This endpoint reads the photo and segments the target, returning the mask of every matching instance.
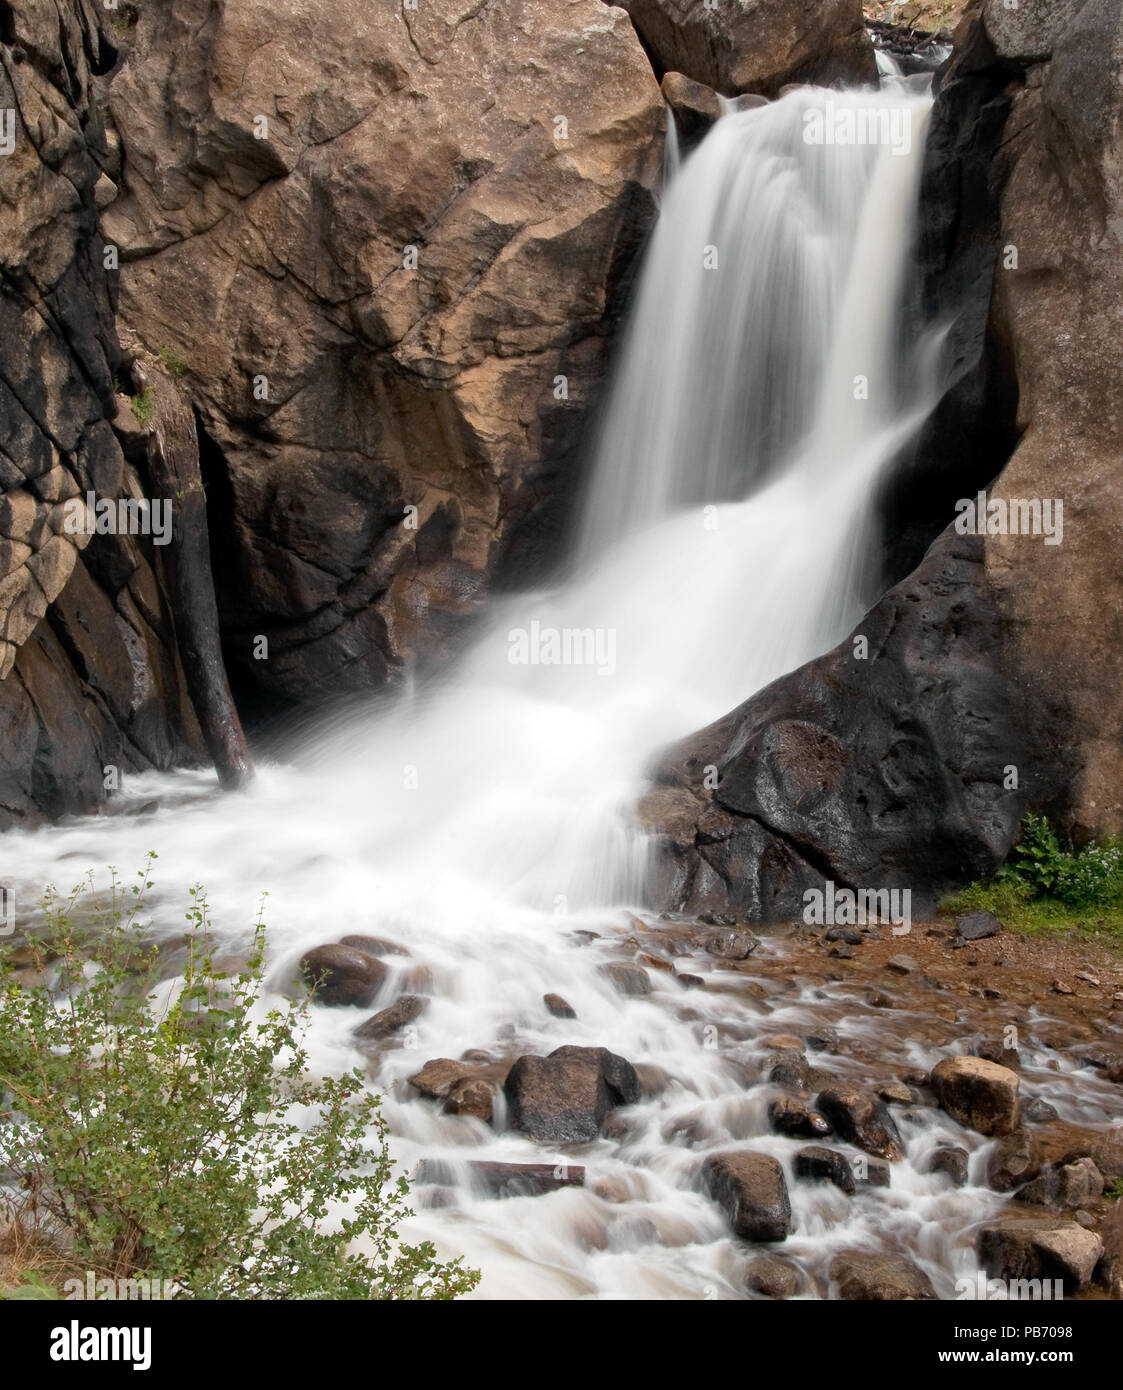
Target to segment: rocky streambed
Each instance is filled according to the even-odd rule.
[[[438,1057],[427,1049],[426,1016],[441,1013],[442,973],[397,942],[358,937],[307,954],[336,1036],[364,1052],[372,1085],[386,1090],[400,1157],[413,1174],[417,1228],[483,1266],[483,1297],[611,1296],[728,1298],[943,1299],[985,1296],[988,1279],[1060,1281],[1066,1297],[1123,1295],[1123,1208],[1114,1198],[1123,1178],[1123,961],[1092,939],[1024,938],[983,917],[917,925],[900,937],[889,926],[810,928],[798,923],[757,935],[743,925],[632,917],[597,931],[560,928],[559,959],[571,959],[567,993],[546,992],[536,1014],[523,1002],[500,1027]],[[613,996],[619,1025],[593,1037],[584,1015],[589,991]],[[493,988],[502,993],[504,961],[496,958]]]

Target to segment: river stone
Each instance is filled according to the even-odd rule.
[[[1099,1236],[1075,1223],[1008,1217],[982,1227],[976,1238],[977,1255],[990,1276],[1008,1279],[1063,1279],[1066,1294],[1087,1287],[1103,1249],[1103,1242]]]
[[[927,1276],[914,1262],[903,1256],[863,1251],[846,1251],[835,1257],[830,1266],[830,1277],[837,1286],[837,1299],[849,1301],[894,1301],[933,1300],[937,1297]]]
[[[948,1145],[940,1145],[927,1158],[927,1170],[936,1173],[942,1173],[948,1176],[954,1186],[959,1187],[966,1185],[968,1176],[969,1154],[963,1147]]]
[[[840,1136],[870,1153],[891,1161],[897,1161],[904,1156],[904,1147],[895,1123],[883,1101],[873,1092],[839,1086],[824,1090],[817,1096],[816,1107],[833,1126]]]
[[[576,1019],[576,1012],[563,997],[555,993],[548,993],[543,996],[543,1001],[549,1013],[555,1017],[570,1019]]]
[[[640,967],[617,962],[600,965],[599,972],[608,979],[617,992],[623,995],[635,997],[648,995],[651,991],[651,982],[645,970]]]
[[[957,1122],[984,1135],[995,1136],[1011,1134],[1017,1122],[1019,1077],[1013,1070],[977,1057],[961,1056],[942,1060],[932,1071],[932,1085],[940,1106]]]
[[[711,955],[724,959],[736,961],[744,960],[756,950],[759,941],[749,932],[735,929],[727,929],[709,934],[703,940],[703,949]]]
[[[832,1183],[847,1195],[854,1195],[857,1186],[850,1162],[844,1154],[826,1147],[812,1146],[797,1151],[794,1162],[795,1177],[815,1181],[826,1181]]]
[[[413,995],[406,995],[387,1008],[373,1015],[355,1030],[355,1036],[362,1040],[379,1040],[389,1036],[414,1022],[424,1011],[428,1005],[428,999]]]
[[[454,1115],[470,1116],[487,1123],[491,1121],[493,1115],[495,1088],[492,1082],[481,1077],[470,1076],[457,1079],[449,1087],[442,1113]]]
[[[320,946],[304,954],[300,962],[301,973],[313,991],[316,1003],[331,1006],[366,1006],[372,1002],[388,973],[387,967],[378,959],[352,947],[336,944]]]
[[[747,1291],[776,1299],[786,1299],[798,1294],[803,1282],[802,1275],[798,1268],[787,1260],[771,1253],[763,1253],[753,1258],[746,1268],[742,1283]]]
[[[519,1058],[511,1068],[504,1087],[508,1105],[508,1121],[511,1128],[523,1132],[539,1142],[556,1144],[589,1142],[598,1136],[611,1102],[602,1067],[598,1061],[590,1058],[527,1055]]]
[[[791,1207],[782,1167],[778,1161],[770,1156],[750,1151],[734,1150],[712,1155],[706,1159],[703,1169],[703,1179],[710,1197],[725,1210],[736,1234],[750,1241],[777,1242],[786,1240],[791,1224]]]
[[[783,1096],[769,1102],[768,1115],[770,1126],[774,1132],[800,1138],[822,1138],[831,1133],[831,1125],[822,1114],[812,1108],[805,1102],[795,1097]]]
[[[632,1105],[640,1099],[643,1089],[635,1067],[624,1058],[602,1047],[589,1047],[573,1045],[566,1045],[556,1049],[549,1054],[550,1058],[573,1058],[595,1062],[599,1066],[608,1088],[610,1103],[614,1105]]]
[[[1022,1202],[1060,1209],[1085,1207],[1103,1194],[1104,1178],[1091,1158],[1085,1157],[1056,1168],[1050,1164],[1033,1180],[1017,1192],[1017,1199]]]

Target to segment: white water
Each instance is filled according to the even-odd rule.
[[[804,89],[767,108],[725,117],[683,166],[664,200],[605,423],[572,579],[557,591],[506,600],[453,678],[371,718],[326,732],[283,765],[264,766],[248,793],[221,796],[211,774],[149,775],[129,783],[118,801],[123,813],[157,797],[155,814],[106,816],[5,837],[3,859],[29,894],[48,879],[63,888],[110,862],[129,874],[157,849],[155,929],[182,931],[186,885],[202,880],[231,948],[244,939],[263,888],[278,981],[304,949],[355,932],[397,938],[432,975],[432,1003],[406,1042],[378,1062],[398,1157],[553,1158],[513,1133],[442,1115],[403,1082],[425,1059],[484,1048],[497,1057],[549,1051],[563,1043],[597,1044],[663,1068],[674,1080],[667,1098],[641,1106],[628,1144],[602,1140],[583,1151],[590,1188],[496,1203],[460,1192],[457,1207],[420,1213],[410,1229],[485,1268],[482,1296],[733,1296],[743,1256],[717,1209],[695,1190],[694,1169],[706,1149],[751,1136],[782,1157],[798,1145],[767,1134],[762,1092],[746,1092],[741,1067],[754,1051],[751,1043],[706,1050],[699,1037],[704,1022],[752,1021],[751,1002],[735,991],[691,994],[696,1018],[681,1018],[682,988],[658,974],[650,999],[621,1000],[596,968],[618,954],[623,906],[641,907],[645,847],[629,823],[646,761],[662,746],[721,715],[766,683],[836,642],[860,613],[871,495],[882,469],[925,412],[925,393],[903,401],[896,388],[894,317],[907,258],[928,100],[910,93],[833,95],[833,101],[908,106],[912,149],[805,145],[803,115],[824,96]],[[833,1249],[894,1234],[942,1283],[975,1264],[953,1245],[969,1201],[904,1163],[894,1170],[894,1191],[846,1201],[835,1191],[792,1185],[799,1228],[788,1247],[811,1267]],[[616,643],[610,667],[511,664],[511,631],[543,627],[589,629]],[[316,1009],[312,1043],[317,1066],[353,1066],[356,1011]],[[814,1019],[817,1006],[801,994],[758,1023],[768,1033]],[[578,1013],[570,1023],[544,1013],[544,992],[560,992]],[[621,1184],[613,1202],[591,1189],[604,1177]],[[604,941],[578,945],[576,926],[601,931]],[[396,997],[402,969],[396,967],[379,1007]],[[855,377],[868,380],[868,399],[855,399]],[[694,1138],[670,1138],[689,1119]]]

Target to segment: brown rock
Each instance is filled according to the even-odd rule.
[[[791,1208],[782,1168],[778,1161],[768,1155],[739,1150],[710,1155],[703,1167],[703,1179],[710,1195],[726,1212],[736,1234],[750,1241],[781,1241],[786,1239],[791,1223]]]
[[[332,1006],[365,1006],[370,1004],[387,976],[387,967],[379,960],[351,947],[333,944],[319,947],[305,953],[300,962],[301,973],[312,989],[317,1003]]]
[[[746,1268],[743,1281],[746,1290],[769,1298],[782,1299],[797,1296],[803,1284],[803,1278],[797,1266],[778,1256],[766,1253],[754,1257]]]
[[[449,1094],[453,1085],[463,1079],[472,1077],[475,1071],[474,1067],[453,1059],[437,1058],[426,1062],[419,1072],[409,1078],[409,1083],[430,1098],[445,1099]]]
[[[543,996],[543,1001],[549,1013],[555,1017],[571,1019],[576,1018],[576,1013],[566,1000],[556,993],[548,993]]]
[[[895,1162],[904,1156],[904,1147],[895,1123],[883,1101],[872,1092],[838,1086],[823,1090],[817,1097],[816,1108],[824,1115],[842,1138],[856,1144],[867,1152]]]
[[[377,957],[394,956],[409,956],[409,951],[403,946],[388,939],[366,935],[349,935],[341,938],[341,944],[362,951],[366,954]]]
[[[1059,1209],[1084,1207],[1103,1194],[1104,1178],[1091,1158],[1085,1157],[1059,1167],[1047,1166],[1039,1176],[1018,1191],[1017,1197],[1020,1202],[1047,1206]]]
[[[1014,1071],[981,1058],[962,1056],[941,1061],[932,1071],[932,1085],[941,1107],[959,1123],[980,1133],[991,1136],[1008,1134],[1013,1131],[1017,1118],[1019,1077]]]
[[[486,1123],[490,1122],[493,1115],[495,1088],[492,1082],[479,1077],[467,1076],[453,1081],[449,1086],[443,1112],[447,1114],[472,1116]]]
[[[601,1067],[596,1060],[577,1057],[549,1057],[523,1056],[516,1061],[507,1077],[505,1088],[510,1126],[541,1142],[561,1144],[587,1142],[597,1137],[610,1107],[610,1097]]]
[[[363,1040],[378,1040],[389,1036],[414,1022],[424,1011],[429,1001],[422,997],[406,995],[387,1008],[372,1016],[356,1029],[355,1036]]]
[[[646,971],[639,967],[617,962],[612,962],[601,966],[600,971],[611,983],[618,993],[635,997],[647,995],[651,992],[651,983]]]
[[[980,1260],[990,1276],[1013,1280],[1062,1279],[1066,1294],[1087,1286],[1104,1248],[1100,1237],[1075,1223],[1009,1217],[983,1227],[976,1238],[976,1247]]]
[[[576,1059],[594,1062],[600,1068],[608,1088],[610,1103],[614,1105],[628,1105],[636,1103],[641,1098],[642,1088],[637,1070],[629,1061],[605,1048],[565,1045],[554,1050],[549,1056],[553,1059]]]
[[[830,1276],[837,1286],[837,1298],[844,1300],[896,1301],[935,1300],[936,1295],[928,1278],[913,1262],[905,1257],[864,1251],[846,1251],[835,1257],[830,1266]]]

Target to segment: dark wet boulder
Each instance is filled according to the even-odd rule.
[[[813,1181],[824,1181],[832,1183],[847,1195],[854,1195],[857,1186],[851,1164],[844,1154],[823,1146],[810,1146],[799,1151],[795,1156],[794,1169],[797,1178]]]
[[[614,1105],[628,1105],[636,1103],[641,1097],[643,1090],[636,1068],[624,1058],[602,1047],[588,1047],[573,1045],[565,1045],[548,1054],[550,1058],[573,1058],[592,1061],[599,1066],[608,1088],[610,1103]]]
[[[838,1086],[822,1090],[816,1100],[816,1108],[825,1116],[840,1136],[871,1154],[896,1162],[904,1156],[904,1148],[898,1129],[885,1104],[875,1093],[857,1088]]]
[[[725,1210],[736,1234],[750,1241],[777,1242],[786,1239],[791,1223],[790,1201],[782,1167],[776,1159],[759,1152],[733,1150],[709,1156],[703,1167],[703,1180],[710,1197]]]
[[[313,991],[316,1003],[331,1006],[367,1006],[373,1001],[388,973],[387,968],[380,960],[352,947],[339,944],[320,946],[304,954],[300,962],[301,973]]]
[[[945,1174],[957,1188],[963,1186],[967,1183],[969,1154],[960,1146],[940,1145],[927,1156],[926,1171]]]
[[[746,1291],[775,1299],[784,1299],[796,1296],[801,1290],[805,1281],[798,1267],[782,1257],[768,1253],[762,1253],[751,1260],[744,1272],[743,1285]]]
[[[590,1058],[528,1055],[518,1058],[509,1072],[505,1086],[509,1126],[540,1142],[557,1144],[589,1142],[598,1136],[611,1104],[608,1088],[600,1061]]]
[[[413,995],[406,995],[387,1008],[373,1015],[355,1030],[356,1038],[365,1041],[377,1041],[390,1036],[411,1024],[423,1013],[429,1002],[426,998]]]
[[[487,1124],[492,1120],[496,1087],[492,1081],[478,1076],[466,1076],[453,1081],[448,1090],[443,1109],[445,1114],[475,1117]]]
[[[831,1133],[831,1126],[824,1116],[798,1097],[782,1096],[769,1102],[768,1115],[770,1126],[774,1132],[798,1138],[822,1138]]]

